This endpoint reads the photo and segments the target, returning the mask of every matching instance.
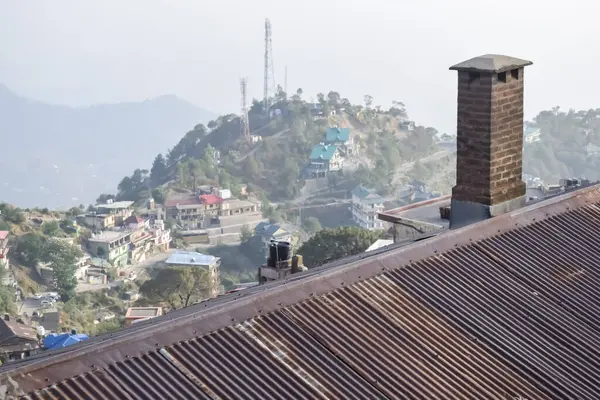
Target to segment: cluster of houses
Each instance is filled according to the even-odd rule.
[[[170,194],[163,205],[156,205],[155,215],[158,220],[171,219],[180,230],[184,239],[191,243],[207,241],[209,236],[238,233],[243,225],[251,225],[263,220],[260,202],[254,200],[233,198],[230,190],[207,186],[202,186],[194,193],[174,193]],[[243,190],[241,195],[248,195]]]
[[[159,219],[149,220],[133,214],[133,202],[129,201],[114,202],[109,199],[108,203],[95,206],[93,211],[80,216],[79,219],[93,231],[92,236],[86,240],[86,249],[91,259],[99,259],[108,262],[111,266],[122,267],[143,261],[147,255],[168,250],[171,240],[170,230],[165,228],[163,220]]]
[[[349,128],[329,127],[325,135],[325,141],[314,146],[309,157],[309,163],[306,168],[306,178],[318,178],[327,176],[328,173],[337,172],[343,169],[344,159],[356,153],[356,149]]]

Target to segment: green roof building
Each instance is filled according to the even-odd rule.
[[[348,155],[353,153],[354,149],[354,144],[350,132],[350,128],[329,127],[325,135],[325,144],[337,146],[343,155]]]
[[[314,147],[309,157],[310,164],[307,167],[307,176],[313,178],[324,177],[329,172],[338,171],[342,169],[343,161],[337,146],[333,145],[328,145],[321,143]]]

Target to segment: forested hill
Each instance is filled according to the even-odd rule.
[[[204,123],[216,117],[213,113],[197,107],[174,96],[164,96],[145,101],[100,105],[78,108],[48,104],[23,98],[0,84],[0,139],[5,146],[0,162],[0,200],[24,207],[36,206],[54,208],[90,203],[94,200],[98,192],[114,186],[123,173],[145,163],[158,152],[171,145],[181,132],[198,123]]]
[[[570,177],[583,177],[593,181],[600,180],[600,109],[594,109],[577,111],[573,110],[561,111],[558,106],[550,110],[540,112],[531,122],[530,126],[540,128],[540,140],[525,145],[525,155],[524,172],[539,177],[548,182],[556,182],[559,178]]]
[[[362,157],[353,160],[359,167],[356,172],[365,183],[385,189],[393,183],[395,169],[404,162],[412,161],[437,151],[437,133],[435,129],[417,125],[410,120],[403,104],[395,101],[388,109],[373,105],[373,97],[365,96],[363,105],[352,104],[335,91],[317,95],[318,102],[314,104],[304,101],[302,89],[298,89],[293,95],[289,96],[281,90],[272,100],[274,116],[267,117],[261,102],[254,100],[249,112],[251,134],[262,139],[257,143],[250,143],[241,137],[240,118],[235,114],[224,115],[204,125],[197,125],[191,130],[173,147],[164,154],[157,155],[151,168],[137,170],[119,183],[117,195],[118,199],[140,200],[148,197],[148,187],[157,188],[168,183],[170,187],[180,189],[191,189],[197,185],[218,183],[237,192],[241,183],[248,184],[250,189],[273,201],[285,201],[295,199],[304,184],[301,172],[313,147],[324,140],[326,128],[333,125],[350,128],[362,152]],[[315,118],[315,109],[319,109],[324,117]],[[220,166],[215,168],[214,159],[220,155]],[[159,189],[154,195],[162,197]]]

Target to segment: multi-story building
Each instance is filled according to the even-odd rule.
[[[196,252],[180,251],[170,255],[165,264],[170,267],[186,267],[201,268],[207,271],[209,275],[210,291],[210,297],[215,297],[221,293],[220,274],[220,267],[221,261],[219,257],[215,257],[211,255],[207,255]]]
[[[9,251],[8,241],[9,233],[8,231],[0,231],[0,268],[4,269],[8,269],[9,267],[8,251]]]
[[[111,229],[115,227],[115,215],[111,214],[101,214],[94,212],[89,212],[82,216],[83,222],[87,227],[93,230],[100,230]]]
[[[118,226],[122,225],[124,220],[131,216],[133,214],[133,210],[132,205],[135,203],[132,201],[121,201],[115,202],[110,200],[105,204],[97,205],[94,207],[97,214],[108,214],[114,216],[114,225]]]
[[[105,231],[88,239],[88,250],[91,255],[108,261],[108,262],[114,266],[125,266],[128,262],[131,243],[132,243],[132,235],[133,231],[127,230],[122,230],[120,231]]]
[[[349,128],[330,127],[327,131],[325,137],[325,144],[329,145],[333,145],[337,147],[341,152],[343,154],[347,156],[352,155],[355,151],[354,143]]]
[[[330,172],[336,172],[341,170],[343,166],[343,159],[337,146],[333,145],[328,145],[321,143],[314,147],[309,157],[309,164],[307,167],[307,173],[308,177],[312,178],[325,177]]]
[[[367,189],[362,186],[357,186],[352,192],[351,206],[353,219],[355,223],[364,228],[372,230],[381,229],[385,229],[385,223],[378,219],[378,213],[384,211],[384,199],[372,189]]]
[[[208,194],[196,195],[188,194],[183,196],[172,196],[165,202],[164,215],[160,212],[159,219],[164,217],[174,219],[183,230],[195,230],[221,226],[221,217],[235,216],[243,214],[257,213],[261,210],[258,204],[248,200],[230,199],[226,200],[214,194]]]

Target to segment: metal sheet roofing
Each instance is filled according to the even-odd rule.
[[[171,254],[166,261],[166,264],[178,265],[201,266],[210,266],[220,259],[211,255],[206,255],[201,253],[188,251],[178,251]]]
[[[317,144],[313,149],[309,157],[310,161],[316,161],[331,160],[331,159],[337,150],[337,148],[335,145],[331,145]]]
[[[327,129],[325,141],[328,143],[347,142],[350,138],[350,128],[343,128],[331,127]]]
[[[408,245],[363,254],[293,276],[284,281],[251,288],[138,324],[44,357],[38,356],[0,368],[0,385],[11,379],[11,391],[33,398],[77,399],[82,398],[128,399],[176,398],[221,399],[534,399],[600,399],[600,252],[600,186],[595,186],[535,204],[521,210]]]

